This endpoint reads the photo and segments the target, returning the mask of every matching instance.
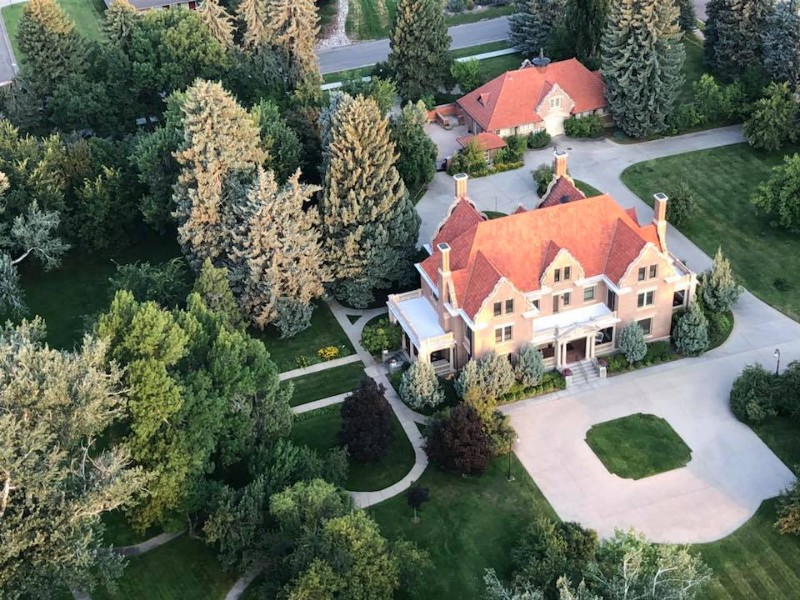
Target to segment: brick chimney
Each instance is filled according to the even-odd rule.
[[[440,263],[438,271],[439,279],[439,298],[441,303],[451,302],[449,291],[452,283],[452,277],[450,267],[450,248],[449,244],[443,242],[436,245],[440,255]]]
[[[553,161],[554,178],[558,178],[567,175],[567,165],[568,153],[565,151],[555,150],[554,153],[554,163]]]
[[[666,215],[668,198],[664,193],[656,193],[654,196],[654,207],[653,205],[654,214],[653,223],[656,225],[658,237],[663,250],[666,251],[667,247],[666,237],[667,227],[667,219]]]
[[[453,177],[455,184],[455,198],[460,199],[467,196],[467,187],[468,175],[465,173],[457,173]]]

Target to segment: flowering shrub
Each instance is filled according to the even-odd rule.
[[[329,361],[338,358],[340,354],[339,348],[335,346],[326,346],[318,350],[317,354],[320,359],[324,361]]]

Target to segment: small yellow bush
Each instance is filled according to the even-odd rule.
[[[329,361],[339,357],[340,351],[338,347],[334,346],[328,346],[319,349],[317,353],[320,359],[324,361]]]

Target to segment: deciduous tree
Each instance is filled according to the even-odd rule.
[[[786,82],[778,84],[773,82],[766,88],[764,96],[755,103],[753,111],[742,127],[749,144],[755,148],[771,151],[775,151],[785,144],[798,140],[798,104],[793,91]]]
[[[771,222],[773,226],[781,227],[794,232],[800,231],[800,155],[785,156],[783,164],[773,168],[771,176],[759,186],[751,201]]]
[[[434,420],[427,435],[424,448],[430,460],[443,470],[464,474],[480,474],[484,472],[492,457],[491,442],[484,430],[483,422],[478,412],[470,406],[461,402],[444,417]]]
[[[406,104],[400,113],[391,121],[391,134],[396,146],[398,157],[396,163],[396,167],[407,189],[413,194],[431,181],[435,174],[436,161],[438,150],[437,146],[426,132],[427,114],[424,104],[420,101],[415,104],[411,103]]]
[[[782,493],[779,498],[778,507],[778,517],[775,524],[780,533],[800,535],[800,480],[795,480],[794,484]]]
[[[339,443],[347,447],[349,454],[359,462],[378,461],[385,456],[394,437],[393,410],[384,396],[385,388],[366,376],[361,382],[358,388],[345,398],[341,411],[342,424],[338,436]]]
[[[693,191],[686,180],[681,180],[671,192],[669,195],[669,201],[667,205],[667,218],[670,223],[680,228],[689,223],[696,208],[696,203]]]
[[[529,59],[539,54],[541,50],[548,47],[552,31],[563,19],[567,2],[563,0],[519,0],[516,4],[516,12],[509,17],[509,41],[512,46],[521,52],[523,56]]]

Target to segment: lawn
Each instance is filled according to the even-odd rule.
[[[585,182],[578,180],[574,180],[575,186],[588,197],[592,197],[604,194],[600,190]]]
[[[317,352],[320,348],[331,346],[339,347],[340,352],[339,357],[351,355],[354,351],[347,337],[329,308],[324,302],[319,302],[313,314],[310,327],[291,338],[281,338],[279,332],[275,327],[269,326],[262,332],[254,332],[264,343],[280,372],[286,371],[320,362]]]
[[[93,600],[130,599],[139,598],[153,600],[218,600],[226,594],[237,578],[235,574],[225,572],[217,560],[214,551],[201,541],[184,535],[154,550],[130,559],[116,593],[112,595],[102,590],[94,590],[91,595]]]
[[[85,317],[99,313],[107,308],[110,302],[108,279],[116,271],[116,265],[138,261],[163,262],[179,255],[180,251],[175,240],[149,235],[139,241],[107,252],[90,254],[73,251],[69,252],[58,269],[47,272],[32,264],[24,265],[21,271],[21,280],[30,314],[42,316],[46,321],[48,333],[47,340],[52,346],[62,349],[70,349],[81,340],[85,327]],[[1,314],[0,319],[6,320]]]
[[[749,201],[759,183],[769,177],[772,167],[781,163],[784,155],[797,149],[771,153],[754,151],[745,143],[637,163],[622,173],[623,182],[651,206],[653,193],[661,191],[668,194],[682,180],[688,181],[696,199],[697,209],[692,220],[680,230],[711,257],[720,246],[731,261],[734,270],[744,286],[760,298],[794,319],[800,321],[800,294],[790,286],[794,280],[786,274],[800,273],[800,237],[772,227],[757,212]],[[775,284],[787,279],[791,282],[788,290]]]
[[[479,71],[483,81],[489,81],[506,72],[506,71],[519,69],[524,58],[521,53],[515,53],[486,59],[479,61]]]
[[[414,449],[393,413],[394,437],[387,454],[380,462],[362,464],[351,460],[348,479],[344,487],[352,491],[373,491],[382,489],[395,483],[408,474],[415,462]],[[322,453],[326,452],[337,445],[337,434],[340,428],[340,406],[336,405],[296,416],[292,431],[291,438],[295,443],[306,445]]]
[[[692,83],[700,79],[703,74],[708,72],[704,63],[703,48],[703,42],[693,35],[686,35],[684,38],[684,44],[686,55],[684,66],[684,75],[685,79],[681,94],[681,100],[689,101],[693,100]]]
[[[654,415],[638,413],[592,426],[587,433],[586,442],[601,461],[608,471],[623,478],[639,479],[685,466],[691,460],[691,450],[665,420]]]
[[[57,2],[75,24],[77,31],[86,38],[92,40],[99,40],[101,36],[100,26],[105,8],[104,0],[57,0]],[[23,12],[24,3],[7,6],[2,9],[2,14],[17,62],[22,62],[22,56],[18,48],[16,37]]]
[[[478,55],[480,54],[509,48],[509,44],[507,40],[502,40],[494,42],[490,42],[483,44],[452,50],[450,55],[454,58],[459,58]]]
[[[465,11],[461,13],[448,16],[446,20],[449,26],[471,23],[483,20],[496,18],[513,14],[515,10],[514,3],[510,3],[504,6],[498,6],[490,7],[480,10]]]
[[[294,390],[291,401],[291,406],[297,406],[339,394],[351,391],[357,387],[364,376],[364,368],[363,363],[359,361],[288,380],[293,384]]]
[[[380,525],[382,533],[391,539],[403,538],[414,542],[431,555],[432,567],[421,574],[422,598],[482,598],[484,569],[493,567],[501,578],[509,578],[511,569],[511,550],[529,524],[539,516],[558,519],[552,508],[514,456],[512,462],[513,483],[506,480],[508,463],[505,456],[494,460],[482,477],[464,477],[443,473],[430,466],[418,482],[430,490],[431,500],[422,506],[419,524],[412,523],[412,513],[403,494],[368,509]],[[409,597],[401,592],[398,597]]]
[[[162,527],[154,526],[149,529],[143,534],[139,534],[129,525],[121,511],[114,511],[104,513],[101,518],[105,528],[104,540],[115,547],[120,547],[134,545],[157,535],[162,532]]]

